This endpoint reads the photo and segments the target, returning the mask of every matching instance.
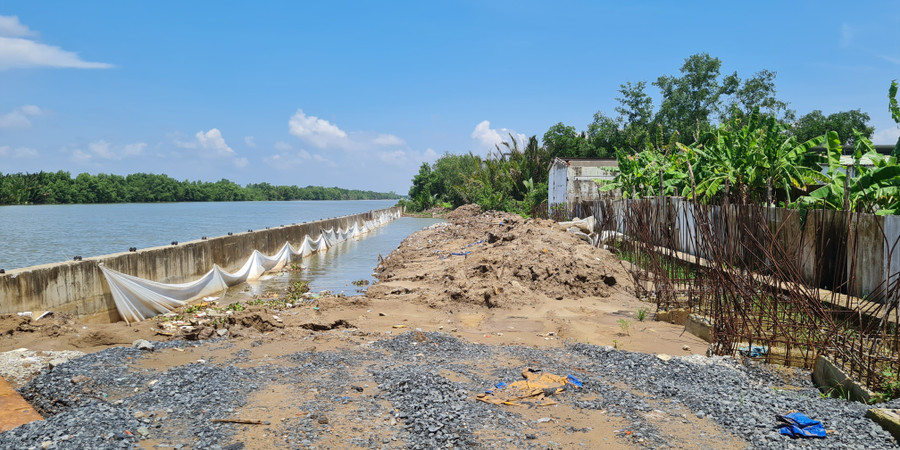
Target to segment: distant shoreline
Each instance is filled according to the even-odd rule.
[[[125,176],[101,173],[96,175],[82,173],[73,178],[68,171],[42,172],[34,173],[0,174],[0,205],[87,204],[147,203],[250,201],[337,200],[400,200],[402,196],[393,192],[388,193],[335,187],[313,186],[299,187],[295,185],[272,185],[268,183],[253,183],[242,186],[224,178],[215,182],[177,180],[163,174],[134,173]]]

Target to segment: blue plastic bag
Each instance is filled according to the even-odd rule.
[[[820,421],[811,419],[803,413],[795,412],[779,416],[778,419],[786,423],[779,430],[782,435],[786,435],[795,438],[823,438],[827,437],[827,433]]]

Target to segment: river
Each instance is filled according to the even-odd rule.
[[[60,205],[18,206],[0,206],[0,267],[7,270],[68,260],[75,256],[89,257],[125,251],[130,247],[145,248],[198,239],[203,236],[212,236],[341,216],[394,206],[395,200],[366,201],[211,202],[193,203]],[[400,218],[361,237],[341,242],[327,252],[314,254],[301,261],[309,269],[289,275],[275,274],[264,277],[266,281],[243,288],[253,291],[281,287],[297,277],[310,281],[310,286],[314,291],[329,290],[336,293],[355,294],[361,289],[351,283],[360,280],[373,281],[372,273],[377,264],[379,255],[386,256],[410,234],[438,221],[434,219]]]
[[[168,245],[173,241],[182,242],[226,234],[340,216],[388,207],[396,204],[395,200],[373,200],[369,201],[296,201],[274,202],[222,202],[62,205],[0,206],[0,268],[7,270],[68,260],[76,256],[89,257],[127,251],[129,247],[143,248]]]

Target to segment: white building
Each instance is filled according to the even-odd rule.
[[[564,208],[570,216],[579,203],[597,200],[600,198],[599,183],[605,180],[611,181],[618,172],[617,160],[613,158],[555,158],[550,166],[548,185],[548,202],[549,212],[552,217],[555,209]]]

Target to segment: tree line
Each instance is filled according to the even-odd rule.
[[[179,181],[162,174],[135,173],[125,176],[101,173],[96,175],[82,173],[73,178],[67,171],[24,173],[0,174],[0,205],[50,204],[175,202],[228,201],[326,200],[351,200],[396,199],[401,198],[398,194],[317,186],[277,186],[266,183],[249,184],[243,187],[225,178],[216,182],[190,181]]]
[[[528,215],[546,208],[549,163],[556,157],[617,158],[621,168],[633,168],[631,175],[624,173],[618,180],[627,192],[637,193],[645,183],[626,181],[635,172],[648,173],[652,168],[658,193],[660,160],[676,158],[681,151],[695,156],[703,153],[710,171],[695,173],[697,180],[716,179],[721,182],[730,176],[716,172],[715,164],[731,164],[730,158],[746,158],[741,163],[749,170],[752,164],[796,164],[808,182],[825,182],[806,173],[805,169],[816,170],[816,164],[833,164],[833,156],[822,155],[818,158],[778,155],[772,153],[793,151],[811,141],[825,144],[826,136],[833,132],[835,141],[857,146],[864,154],[874,131],[868,114],[856,109],[826,115],[817,109],[799,117],[787,102],[776,97],[775,72],[763,70],[745,79],[736,73],[722,74],[722,61],[703,52],[686,58],[677,75],[662,75],[651,83],[662,96],[657,102],[647,93],[647,81],[627,82],[619,86],[615,117],[598,110],[583,132],[561,122],[550,127],[539,144],[535,135],[523,147],[513,138],[495,147],[488,156],[445,154],[433,164],[424,163],[413,180],[406,206],[413,211],[439,206],[454,207],[467,203],[477,203],[484,208],[511,211]],[[788,167],[769,168],[762,182],[768,191],[791,192],[782,185]],[[688,170],[684,163],[665,168],[665,174],[680,181],[671,181],[673,192],[682,193]],[[759,187],[761,171],[753,173],[754,189]],[[710,196],[721,186],[706,182]],[[747,139],[746,147],[734,143],[734,139]],[[788,182],[800,182],[796,172]],[[725,154],[748,150],[747,155]],[[763,133],[767,142],[755,142]],[[781,194],[782,201],[796,201]],[[893,103],[896,91],[890,94]],[[760,198],[759,190],[752,194]]]
[[[722,124],[734,118],[746,117],[755,110],[768,117],[772,117],[781,124],[782,132],[803,142],[831,131],[837,132],[842,142],[853,144],[854,130],[870,140],[875,129],[868,124],[870,116],[858,109],[838,112],[826,116],[821,110],[815,110],[799,117],[786,101],[778,98],[775,83],[776,73],[765,69],[747,78],[741,78],[737,72],[723,75],[721,60],[702,52],[686,58],[677,75],[662,75],[650,84],[660,91],[659,106],[647,92],[648,81],[627,82],[619,86],[614,117],[599,110],[584,130],[579,132],[574,126],[558,123],[550,127],[543,137],[543,143],[555,155],[566,157],[613,157],[618,150],[632,155],[651,146],[656,148],[673,147],[675,143],[692,144]]]

